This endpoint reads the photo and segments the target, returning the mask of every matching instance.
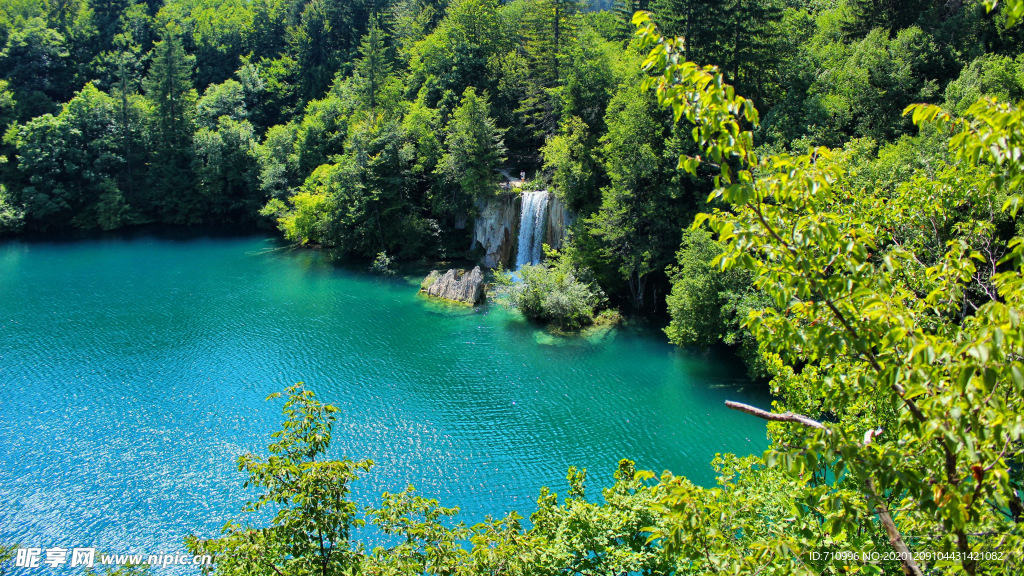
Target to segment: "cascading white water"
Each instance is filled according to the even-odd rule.
[[[523,192],[522,197],[520,223],[518,238],[518,248],[516,262],[516,270],[527,264],[538,264],[543,256],[542,249],[546,225],[545,221],[550,196],[547,191],[539,191],[535,192]]]

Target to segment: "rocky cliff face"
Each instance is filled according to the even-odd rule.
[[[555,249],[560,249],[565,238],[566,230],[572,222],[572,217],[561,200],[556,195],[551,194],[548,207],[548,216],[544,242]]]
[[[472,249],[478,245],[482,246],[485,252],[482,263],[485,267],[495,268],[499,263],[508,264],[514,254],[515,232],[518,226],[518,204],[516,195],[509,194],[478,203],[479,216],[474,223],[474,237]]]
[[[432,270],[421,284],[421,291],[430,296],[475,305],[481,302],[484,297],[484,277],[480,267],[476,266],[469,274],[464,270],[450,269],[442,275],[439,270]]]

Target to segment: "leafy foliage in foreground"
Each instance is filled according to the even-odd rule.
[[[562,501],[546,488],[540,492],[529,530],[522,527],[517,513],[469,526],[457,520],[459,508],[447,508],[417,493],[412,486],[397,494],[384,493],[380,504],[361,508],[349,499],[351,483],[373,466],[371,461],[331,460],[327,454],[337,410],[320,402],[300,384],[290,388],[284,409],[285,421],[266,457],[248,454],[239,458],[239,468],[247,474],[247,485],[257,488],[259,495],[242,510],[249,519],[267,518],[260,511],[273,514],[269,526],[243,519],[227,522],[221,537],[211,540],[188,539],[191,553],[214,554],[214,565],[206,571],[222,575],[236,575],[449,574],[666,573],[680,570],[677,560],[662,553],[660,547],[648,539],[646,528],[663,525],[657,503],[662,488],[650,482],[651,474],[637,471],[631,461],[621,460],[613,486],[604,490],[602,505],[586,500],[586,470],[569,469],[567,479],[570,491]],[[384,543],[371,549],[354,538],[353,530],[372,524],[384,537]],[[766,483],[746,477],[744,489],[766,496]],[[724,474],[730,474],[739,461],[731,457],[716,463]],[[767,509],[780,512],[785,506],[776,504]],[[753,507],[745,515],[757,516]]]
[[[708,568],[745,572],[765,569],[765,563],[791,573],[816,573],[806,562],[808,553],[830,543],[845,543],[874,534],[851,549],[889,551],[905,574],[921,574],[930,569],[968,573],[1009,573],[1021,567],[1024,538],[1024,506],[1021,499],[1024,421],[1024,329],[1019,321],[1024,285],[1021,237],[1000,235],[995,227],[1001,209],[1015,222],[1024,165],[1020,154],[1024,111],[993,99],[981,99],[956,119],[935,106],[908,107],[914,123],[950,132],[951,163],[892,192],[882,188],[853,188],[832,151],[819,147],[801,155],[758,156],[748,126],[759,121],[752,103],[736,94],[716,69],[681,61],[679,41],[662,38],[645,13],[636,15],[641,35],[653,48],[644,65],[656,75],[645,83],[656,88],[659,102],[698,127],[693,132],[704,155],[680,158],[680,165],[692,173],[703,165],[718,172],[713,198],[730,206],[698,217],[694,227],[707,223],[725,249],[715,262],[725,270],[742,269],[754,274],[754,285],[771,299],[772,307],[751,314],[747,323],[763,346],[776,353],[775,384],[782,397],[777,409],[801,411],[802,418],[788,413],[773,428],[773,444],[765,463],[783,467],[798,481],[792,493],[800,504],[788,524],[758,535],[770,556],[750,555],[733,546],[711,546],[718,558]],[[675,526],[661,535],[669,542],[712,536],[715,530],[695,519],[687,490],[670,489],[667,499]],[[862,558],[830,562],[829,570],[878,570],[883,567]],[[937,243],[942,250],[929,261],[925,247]]]

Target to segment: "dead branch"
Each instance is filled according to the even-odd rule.
[[[746,413],[770,421],[795,422],[811,428],[824,430],[831,435],[831,432],[821,423],[806,416],[790,412],[780,413],[775,413],[766,411],[743,403],[732,401],[726,401],[725,403],[728,408]]]

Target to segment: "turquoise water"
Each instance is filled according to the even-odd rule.
[[[377,461],[355,488],[355,497],[366,504],[383,490],[398,490],[412,482],[424,494],[461,507],[467,522],[513,510],[529,515],[541,485],[564,493],[566,469],[571,465],[589,468],[591,495],[608,482],[619,458],[629,457],[648,470],[669,469],[703,483],[714,482],[708,463],[716,452],[759,453],[768,445],[759,420],[723,408],[725,398],[768,403],[745,390],[742,369],[735,360],[676,351],[656,330],[621,329],[592,340],[554,337],[497,307],[471,309],[434,303],[417,295],[419,278],[382,278],[338,267],[321,252],[289,249],[262,236],[173,238],[143,235],[67,242],[0,242],[0,541],[28,546],[94,546],[109,552],[180,552],[184,535],[213,536],[247,498],[233,460],[245,451],[260,451],[280,422],[280,402],[265,402],[266,395],[302,379],[324,400],[341,408],[333,445],[336,453]]]

